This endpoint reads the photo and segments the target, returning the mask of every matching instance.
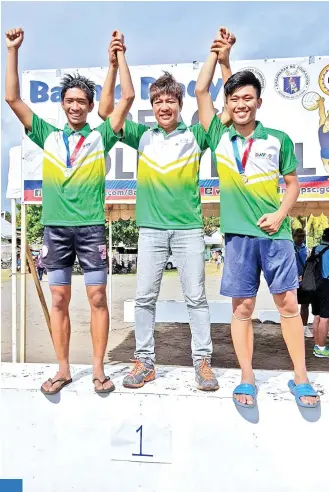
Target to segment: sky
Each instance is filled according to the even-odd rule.
[[[14,27],[23,27],[25,34],[24,41],[19,54],[19,71],[57,68],[106,66],[108,62],[107,49],[112,31],[117,28],[124,33],[127,47],[127,60],[130,65],[181,63],[204,60],[208,53],[210,43],[220,25],[228,26],[236,35],[237,42],[231,59],[239,60],[318,55],[329,55],[329,2],[204,2],[96,2],[31,2],[1,1],[1,133],[1,209],[10,209],[10,203],[5,197],[7,182],[9,151],[10,147],[21,144],[21,125],[4,101],[4,83],[6,58],[5,31]]]

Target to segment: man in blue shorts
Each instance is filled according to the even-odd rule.
[[[216,116],[209,89],[218,59],[229,70],[230,34],[225,28],[220,30],[211,52],[201,70],[196,87],[200,121],[207,133],[207,140],[216,157],[220,183],[221,231],[225,233],[225,259],[221,295],[232,297],[233,313],[231,329],[235,351],[242,371],[242,382],[233,392],[235,404],[245,407],[253,407],[256,402],[256,388],[252,364],[253,344],[252,314],[254,310],[262,270],[281,316],[282,332],[294,366],[295,378],[288,383],[299,405],[311,407],[319,405],[319,397],[309,384],[306,371],[303,326],[298,307],[296,291],[298,287],[298,275],[288,213],[295,203],[299,194],[299,185],[296,173],[297,162],[292,141],[285,133],[264,127],[256,118],[256,113],[262,103],[260,81],[249,71],[239,72],[230,77],[224,86],[225,108],[234,124],[227,129]],[[279,173],[283,175],[287,187],[281,206],[278,190]]]
[[[87,117],[94,107],[95,84],[85,77],[78,75],[67,75],[62,79],[61,104],[67,118],[67,123],[62,131],[37,116],[20,98],[18,67],[18,51],[23,41],[24,33],[20,27],[6,32],[6,41],[8,50],[6,80],[6,101],[24,126],[30,139],[44,150],[42,195],[43,199],[42,223],[45,227],[42,254],[42,262],[47,271],[52,298],[51,321],[52,338],[59,366],[57,374],[42,385],[41,391],[49,396],[55,394],[72,381],[69,362],[70,319],[69,314],[72,268],[77,255],[84,274],[87,294],[91,310],[91,331],[93,346],[93,380],[96,393],[109,393],[115,389],[109,377],[105,377],[103,361],[108,338],[109,318],[106,295],[107,267],[107,256],[104,209],[105,193],[105,157],[119,139],[116,132],[120,130],[134,98],[134,92],[124,55],[123,36],[119,33],[114,33],[110,50],[110,61],[116,58],[113,54],[117,51],[117,59],[119,65],[122,97],[118,105],[111,115],[111,125],[108,119],[92,131],[87,121]],[[110,68],[112,81],[115,81],[117,67],[115,62]]]

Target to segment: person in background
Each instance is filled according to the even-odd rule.
[[[323,232],[321,243],[315,249],[315,253],[320,253],[325,248],[327,249],[323,254],[321,260],[321,272],[323,281],[315,293],[315,302],[313,307],[314,321],[313,327],[314,331],[314,341],[315,343],[313,351],[313,355],[320,358],[329,358],[329,348],[326,344],[326,339],[328,335],[329,321],[329,228],[326,228]]]
[[[307,338],[312,338],[314,333],[308,328],[309,306],[312,301],[310,293],[305,291],[301,288],[302,276],[308,254],[307,248],[305,244],[306,235],[304,230],[301,228],[299,228],[294,231],[293,235],[294,247],[298,271],[298,276],[299,286],[297,290],[297,298],[298,302],[301,306],[300,314],[303,322],[304,330],[304,336]]]
[[[36,264],[39,280],[42,281],[44,270],[44,268],[42,262],[42,250],[40,250],[40,251],[37,258]]]

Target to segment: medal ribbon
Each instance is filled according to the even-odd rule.
[[[244,174],[245,172],[246,165],[251,149],[254,139],[249,139],[247,147],[244,152],[244,153],[241,161],[240,156],[240,155],[238,147],[237,138],[238,137],[234,137],[232,140],[232,145],[235,158],[238,169],[240,174]]]
[[[66,162],[67,168],[71,168],[83,143],[86,137],[82,136],[81,136],[76,146],[73,151],[72,155],[70,155],[69,143],[68,136],[63,131],[63,139],[66,149],[67,153],[67,157]]]

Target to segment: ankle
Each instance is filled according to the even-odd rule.
[[[58,361],[59,365],[59,373],[68,374],[70,373],[70,366],[68,361],[66,360],[64,361]]]
[[[244,381],[254,381],[254,373],[252,368],[247,368],[249,369],[241,369],[241,380]]]
[[[305,367],[298,370],[295,369],[294,371],[295,375],[295,382],[298,384],[302,382],[304,382],[308,381],[307,370],[306,372],[306,367]]]

